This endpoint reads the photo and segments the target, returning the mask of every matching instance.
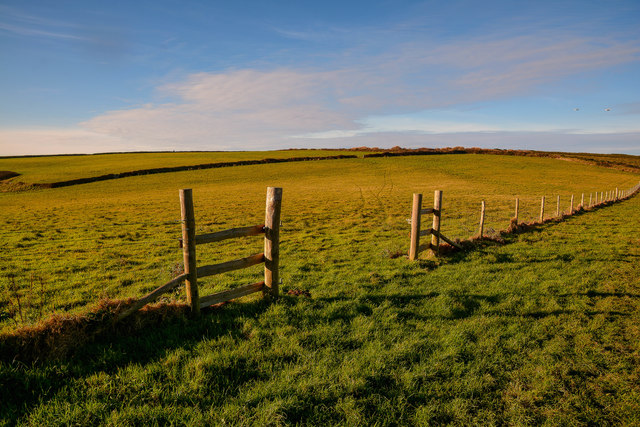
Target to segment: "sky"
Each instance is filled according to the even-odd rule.
[[[408,147],[470,147],[634,154],[640,153],[640,0],[441,1],[369,0],[279,1],[159,0],[65,1],[0,0],[0,156],[131,151],[258,150],[293,148]]]

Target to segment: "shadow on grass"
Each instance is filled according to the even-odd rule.
[[[360,314],[372,314],[374,306],[387,304],[398,310],[398,317],[405,320],[411,319],[420,321],[443,320],[455,320],[468,318],[478,313],[481,308],[485,307],[482,315],[493,317],[520,318],[530,318],[537,319],[554,316],[567,315],[575,316],[581,314],[588,316],[602,315],[627,317],[634,314],[612,310],[562,310],[519,312],[490,307],[504,301],[515,294],[502,293],[490,295],[442,292],[430,292],[422,294],[370,295],[359,297],[355,302],[353,298],[341,296],[319,298],[315,301],[322,304],[340,301],[351,301],[355,303],[354,310],[343,310],[328,317],[327,320],[336,320],[349,321]],[[591,291],[581,293],[557,294],[558,297],[574,297],[585,296],[593,298],[618,297],[640,298],[640,294],[620,293],[611,293]],[[440,308],[442,314],[422,314],[415,311],[419,308],[414,304],[427,300],[432,300],[440,297],[446,297]]]
[[[490,295],[449,293],[445,292],[430,292],[422,294],[372,295],[363,296],[358,298],[356,303],[357,305],[356,309],[349,313],[345,310],[340,313],[328,318],[328,320],[350,320],[358,314],[370,314],[374,311],[370,306],[379,306],[386,303],[399,310],[399,318],[405,318],[414,317],[420,320],[445,319],[460,319],[469,317],[473,315],[479,310],[483,303],[495,304],[500,302],[504,296],[502,295]],[[442,297],[446,297],[446,314],[438,315],[425,315],[417,314],[404,310],[407,306],[411,306],[422,301]],[[335,297],[318,298],[318,301],[325,303],[330,303],[338,301],[353,301],[352,298],[339,296]]]
[[[144,311],[135,314],[119,323],[110,322],[110,326],[89,331],[95,335],[89,340],[78,340],[77,345],[73,345],[73,336],[64,339],[72,341],[64,344],[70,349],[62,353],[25,356],[5,341],[0,342],[0,347],[2,358],[0,362],[0,399],[1,403],[0,419],[18,420],[40,401],[47,400],[78,379],[100,372],[110,373],[129,365],[144,365],[164,357],[166,353],[177,348],[189,350],[204,340],[227,335],[235,339],[243,339],[241,326],[244,318],[258,316],[266,310],[269,305],[265,300],[253,303],[227,304],[223,307],[204,311],[200,317],[194,318],[188,315],[188,307],[181,305],[174,306],[169,315],[158,315],[158,311],[168,311],[156,308],[146,317],[153,317],[152,321],[144,322]],[[214,374],[217,382],[228,383],[249,381],[259,375],[259,367],[252,367],[249,362],[239,360],[233,369]],[[37,352],[38,345],[45,346],[48,337],[42,336],[37,342],[25,345],[27,349]],[[59,331],[52,330],[44,334],[50,337]],[[17,354],[10,358],[12,350]]]

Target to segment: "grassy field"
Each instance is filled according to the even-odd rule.
[[[638,183],[638,175],[554,159],[483,155],[444,155],[436,156],[362,159],[262,165],[137,177],[65,188],[0,194],[2,301],[2,327],[6,332],[17,326],[10,286],[19,286],[27,322],[52,311],[79,312],[102,297],[140,296],[171,278],[181,263],[178,188],[193,188],[198,233],[262,223],[266,186],[284,187],[281,260],[284,291],[296,288],[310,291],[311,298],[287,296],[270,305],[253,295],[196,320],[171,320],[162,327],[106,338],[81,349],[70,359],[27,364],[0,362],[1,420],[7,424],[289,424],[293,423],[392,424],[632,424],[640,422],[640,313],[638,309],[640,290],[640,197],[540,227],[532,232],[508,237],[505,245],[488,244],[478,250],[435,260],[425,254],[415,264],[396,256],[407,252],[411,193],[423,192],[427,201],[435,188],[444,190],[443,233],[456,239],[475,235],[481,199],[487,202],[488,231],[507,228],[515,196],[521,199],[521,220],[537,218],[542,194],[553,204],[546,211],[555,215],[555,197],[560,194],[566,211],[570,195],[630,187]],[[199,263],[218,262],[261,251],[260,238],[199,248]],[[202,294],[260,280],[259,266],[203,282]]]
[[[600,164],[615,167],[632,168],[637,170],[640,169],[640,156],[617,154],[601,154],[579,153],[556,153],[568,157]]]
[[[15,180],[31,184],[36,183],[48,183],[145,169],[194,165],[219,162],[230,162],[246,160],[259,160],[267,158],[278,158],[325,156],[356,153],[346,150],[279,150],[275,151],[201,152],[181,152],[98,154],[92,155],[64,156],[47,156],[0,158],[0,171],[7,170],[21,173]]]

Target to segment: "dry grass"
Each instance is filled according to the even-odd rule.
[[[160,325],[169,319],[184,318],[189,314],[189,306],[180,302],[161,302],[147,305],[123,321],[116,322],[117,315],[125,310],[135,300],[131,298],[124,300],[102,299],[87,312],[75,314],[54,314],[34,325],[24,326],[12,331],[0,334],[0,359],[6,362],[15,362],[32,363],[66,359],[85,345],[97,340],[127,334],[147,328]]]

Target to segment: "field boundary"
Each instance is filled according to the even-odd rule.
[[[450,246],[445,248],[447,253],[455,249],[464,250],[463,243],[474,241],[480,241],[486,238],[484,231],[486,205],[484,200],[481,200],[479,228],[478,233],[464,240],[458,239],[452,240],[443,235],[440,231],[440,226],[442,206],[442,190],[435,190],[434,195],[434,207],[423,209],[422,204],[423,194],[414,192],[412,204],[410,242],[408,254],[408,259],[412,261],[417,259],[420,251],[429,249],[433,255],[440,255],[441,247],[439,240],[441,239]],[[581,202],[574,208],[574,194],[570,199],[570,207],[567,213],[560,210],[560,196],[557,196],[557,202],[555,216],[545,216],[545,208],[546,196],[541,196],[539,221],[524,223],[519,223],[520,199],[516,197],[514,215],[511,219],[508,228],[498,233],[502,235],[509,234],[526,230],[532,227],[554,221],[558,222],[575,214],[588,212],[595,209],[612,205],[618,202],[624,201],[633,197],[640,191],[640,182],[631,188],[622,190],[617,187],[613,190],[590,193],[588,200],[585,204],[585,193],[581,193]],[[433,214],[433,226],[421,231],[421,217],[426,214]],[[431,241],[423,245],[419,245],[421,236],[431,236]]]
[[[397,147],[387,150],[382,150],[378,148],[358,147],[344,150],[350,150],[354,152],[369,152],[362,155],[363,159],[374,158],[459,154],[479,154],[550,158],[566,161],[576,162],[587,165],[596,166],[640,174],[640,167],[629,163],[577,157],[571,153],[559,152],[549,152],[529,150],[494,149],[456,147],[434,148],[422,148],[410,149]],[[13,192],[34,189],[42,189],[57,188],[97,182],[136,176],[218,168],[276,163],[328,160],[351,159],[359,158],[358,155],[340,154],[342,155],[297,157],[285,158],[266,158],[258,160],[247,160],[154,168],[106,174],[97,176],[45,183],[33,183],[15,182],[12,188],[3,190]],[[0,171],[0,182],[22,175],[16,172],[6,171]],[[36,157],[49,157],[47,156],[32,156]]]
[[[124,178],[136,176],[177,172],[194,170],[213,169],[217,168],[241,166],[265,164],[328,160],[351,159],[359,158],[357,155],[336,155],[332,156],[318,156],[300,157],[284,158],[280,159],[276,158],[268,158],[257,160],[245,160],[229,162],[220,162],[181,166],[154,168],[107,174],[98,176],[46,183],[24,183],[27,188],[39,188],[44,189],[65,187],[70,186]]]
[[[195,314],[204,309],[217,307],[236,298],[262,291],[265,298],[272,299],[279,296],[279,235],[282,188],[268,187],[265,214],[265,224],[234,228],[197,236],[190,189],[180,190],[183,236],[181,242],[184,260],[184,272],[140,299],[99,301],[97,308],[77,315],[64,314],[54,315],[36,325],[22,327],[8,333],[0,334],[0,360],[22,360],[31,362],[53,358],[61,358],[70,354],[81,344],[91,342],[101,335],[121,331],[114,324],[127,317],[126,328],[142,325],[160,325],[164,319],[182,317],[190,313]],[[428,249],[437,254],[447,254],[456,250],[470,251],[483,241],[505,242],[500,239],[483,235],[485,204],[482,200],[479,233],[464,240],[446,238],[440,231],[443,191],[435,190],[433,208],[422,208],[422,194],[413,193],[411,247],[408,260],[416,260],[420,251]],[[640,183],[627,190],[615,189],[581,196],[575,210],[572,195],[569,213],[561,212],[557,204],[555,216],[545,216],[545,196],[540,199],[540,220],[526,223],[518,223],[519,199],[515,198],[515,213],[508,228],[500,232],[500,236],[528,231],[546,223],[559,222],[570,216],[596,210],[632,198],[640,192]],[[244,258],[206,266],[196,266],[195,246],[233,238],[255,236],[264,234],[264,252]],[[256,265],[264,263],[264,281],[226,290],[200,298],[198,294],[197,278],[209,276]],[[185,281],[187,304],[173,302],[153,304],[161,295],[174,289]],[[431,228],[420,230],[421,215],[433,214],[433,224]],[[419,246],[421,236],[430,236],[430,241],[423,246]],[[302,290],[292,295],[306,295]]]

